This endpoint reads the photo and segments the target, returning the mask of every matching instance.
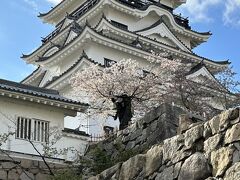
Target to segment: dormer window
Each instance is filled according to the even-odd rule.
[[[116,26],[122,29],[128,30],[128,26],[126,25],[113,20],[111,20],[111,23]]]
[[[111,67],[113,64],[118,63],[116,61],[105,58],[104,59],[104,66],[107,67]]]

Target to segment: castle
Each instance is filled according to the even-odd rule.
[[[202,75],[214,80],[214,74],[222,71],[229,65],[229,61],[216,61],[208,59],[194,53],[192,49],[204,42],[211,36],[211,32],[199,32],[192,30],[187,19],[173,13],[174,9],[187,1],[181,0],[160,0],[162,1],[146,0],[139,1],[133,0],[100,0],[78,1],[63,0],[62,2],[45,14],[40,14],[39,17],[45,22],[56,26],[56,29],[46,37],[42,39],[42,45],[30,54],[21,56],[27,63],[39,66],[36,70],[22,81],[23,84],[58,90],[62,96],[72,98],[76,98],[71,94],[72,90],[69,80],[74,73],[86,67],[91,63],[97,63],[108,68],[112,61],[116,62],[122,59],[134,59],[140,62],[143,66],[148,63],[145,59],[146,56],[151,56],[151,51],[160,52],[165,52],[172,56],[183,60],[191,65],[193,70],[189,76],[191,78]],[[102,120],[90,119],[81,119],[75,120],[75,124],[80,124],[80,129],[90,134],[103,134],[103,126],[110,126],[115,127],[117,124],[110,120],[103,125]],[[76,125],[71,128],[79,127]]]
[[[43,168],[41,171],[35,172],[36,168],[42,167],[41,158],[29,145],[25,147],[26,140],[32,140],[38,143],[38,148],[42,151],[41,143],[48,142],[50,137],[48,137],[51,128],[58,127],[63,130],[64,138],[57,144],[56,148],[64,148],[71,145],[83,154],[89,138],[87,134],[103,134],[103,126],[116,127],[118,124],[110,119],[104,123],[100,120],[94,119],[82,119],[81,114],[86,110],[88,105],[70,99],[75,99],[70,83],[70,79],[73,74],[87,67],[92,63],[100,65],[104,67],[109,67],[112,62],[117,62],[123,59],[134,59],[141,63],[142,66],[147,65],[146,57],[152,55],[151,52],[164,52],[183,61],[191,65],[188,76],[192,79],[196,79],[201,75],[206,77],[215,81],[214,75],[222,71],[228,67],[229,61],[217,61],[206,58],[196,54],[192,50],[202,43],[207,41],[211,34],[210,32],[198,32],[190,28],[189,20],[173,13],[174,9],[185,3],[187,0],[163,0],[159,1],[155,0],[63,0],[56,7],[52,8],[49,12],[39,15],[43,22],[51,24],[56,27],[54,31],[43,39],[40,47],[35,50],[30,54],[21,56],[27,64],[32,64],[39,67],[20,83],[21,84],[8,81],[0,80],[0,97],[3,113],[2,121],[7,122],[13,120],[11,127],[8,122],[4,127],[4,133],[11,132],[16,132],[15,136],[4,142],[4,151],[11,152],[11,156],[24,160],[24,166],[29,169],[30,176],[41,179],[47,170]],[[47,161],[55,166],[74,159],[73,154],[71,154],[71,158],[65,156],[50,158]],[[11,176],[15,176],[16,172],[9,169],[3,172],[6,177],[10,171]],[[20,178],[27,178],[23,170]],[[17,141],[19,142],[20,146],[16,146]],[[223,108],[218,103],[219,109]],[[77,131],[73,129],[81,127]],[[6,107],[11,107],[11,111]]]

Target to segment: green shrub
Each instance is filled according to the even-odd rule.
[[[64,171],[59,171],[54,175],[56,176],[52,176],[48,179],[51,180],[82,180],[82,175],[77,174],[77,172],[73,170],[62,170]]]

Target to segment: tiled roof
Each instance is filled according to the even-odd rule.
[[[77,135],[83,136],[90,137],[90,135],[83,131],[79,131],[78,129],[74,129],[64,128],[63,132]]]
[[[38,97],[46,98],[50,100],[54,100],[77,105],[86,105],[87,107],[87,104],[81,103],[77,101],[72,100],[64,97],[60,95],[58,91],[50,89],[41,88],[23,84],[11,81],[0,79],[0,89],[10,91],[28,95],[30,95]]]
[[[78,19],[90,9],[99,3],[102,0],[92,0],[92,3],[87,1],[85,2],[88,4],[90,4],[87,10],[85,9],[82,12],[81,9],[81,7],[83,7],[85,8],[85,4],[84,4],[75,10],[75,11],[70,14],[67,14],[66,18],[71,18],[75,20],[77,20]],[[29,57],[47,42],[53,38],[58,34],[70,26],[71,25],[68,25],[60,31],[61,28],[57,27],[55,31],[48,36],[49,38],[45,38],[43,39],[49,39],[45,41],[44,42],[38,49],[31,53],[27,55],[23,54],[21,58],[27,58]],[[162,8],[167,10],[172,13],[172,9],[158,2],[153,2],[149,3],[149,2],[144,5],[140,7],[133,7],[141,10],[145,10],[151,5],[155,5]],[[130,6],[128,0],[115,0],[117,1],[128,6]],[[206,35],[211,35],[211,33],[209,32],[199,33],[201,32],[194,31],[188,28],[185,28],[199,34]],[[47,13],[43,14],[39,15],[41,16],[44,16],[48,14],[54,9],[64,2],[64,0],[54,8]],[[181,26],[185,27],[185,25],[177,22],[181,22],[180,21],[176,21],[176,23],[177,23]],[[58,24],[62,24],[64,22],[64,18],[63,20]],[[178,17],[179,16],[175,15],[175,20],[177,16]],[[142,4],[144,4],[143,2]]]
[[[38,17],[42,17],[48,14],[54,10],[58,7],[65,1],[68,1],[66,0],[62,0],[59,4],[46,13],[39,13]]]
[[[39,65],[33,72],[21,81],[21,83],[26,80],[30,77],[41,68],[40,67]]]
[[[82,33],[87,27],[96,33],[102,36],[103,37],[113,40],[117,42],[122,43],[125,45],[130,46],[135,48],[146,52],[150,52],[148,48],[147,50],[146,47],[141,47],[135,46],[131,44],[127,43],[124,41],[106,35],[101,32],[96,31],[94,28],[88,26],[88,25],[84,25],[86,26],[82,29]],[[214,61],[200,56],[192,52],[185,52],[184,50],[185,53],[190,54],[192,55],[214,63],[222,65],[226,65],[229,64],[229,61],[224,61],[218,62],[220,61]],[[125,29],[121,29],[127,32],[131,33],[140,37],[151,40],[152,41],[162,44],[171,48],[177,49],[177,48],[161,42],[155,40],[149,39],[149,38],[128,30]],[[50,56],[47,58],[43,60],[45,61],[49,59],[49,58],[54,56],[61,51],[74,42],[81,34],[80,32],[70,43],[69,43],[63,47],[61,49]],[[107,20],[108,22],[114,26],[114,24],[113,24]],[[101,20],[100,21],[98,24],[100,24]],[[105,18],[103,17],[103,19],[107,19]],[[119,28],[118,26],[117,28]]]

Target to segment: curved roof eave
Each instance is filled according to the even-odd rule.
[[[116,40],[118,39],[113,39],[100,33],[88,26],[85,26],[85,27],[81,33],[68,44],[59,51],[58,51],[54,54],[47,60],[45,61],[49,61],[51,57],[55,56],[58,53],[62,51],[67,47],[77,40],[77,39],[81,39],[81,35],[88,31],[91,33],[93,33],[97,36],[99,37],[106,38],[111,41],[113,41],[124,45],[125,46],[127,45],[129,49],[129,47],[137,49],[138,51],[142,51],[144,53],[150,53],[145,51],[147,50],[145,50],[141,48],[133,47],[129,44],[125,43],[121,41]],[[181,51],[181,53],[182,53],[186,56],[193,58],[199,62],[203,60],[207,62],[210,66],[216,66],[214,67],[218,69],[220,65],[221,69],[224,69],[229,65],[229,61],[219,61],[221,62],[211,60],[200,56],[194,53],[190,52]],[[177,48],[170,46],[160,43],[164,46],[167,46],[162,48],[168,49],[167,48],[167,47],[171,49],[175,52],[179,52],[179,48],[178,50]],[[155,42],[158,43],[160,42]]]
[[[41,18],[50,14],[51,13],[63,4],[67,2],[67,0],[62,0],[62,1],[49,11],[45,13],[39,13],[38,17],[42,17]]]
[[[142,38],[147,39],[154,42],[155,43],[160,43],[166,46],[169,46],[166,44],[164,44],[155,40],[150,39],[147,37],[143,36],[139,34],[137,34],[128,30],[119,28],[115,26],[110,22],[107,20],[105,16],[103,16],[103,17],[96,26],[95,29],[97,29],[104,20],[109,24],[110,24],[116,28],[120,29],[119,30],[127,32],[133,34],[138,37],[138,36]],[[228,65],[232,63],[228,61],[230,60],[218,61],[210,60],[210,59],[200,56],[195,53],[191,52],[184,52],[186,53],[197,57],[209,62],[220,65],[225,65],[229,66]],[[177,49],[171,46],[168,47],[172,48]]]
[[[32,63],[32,61],[30,61],[30,60],[32,56],[40,51],[41,51],[41,49],[48,45],[52,44],[52,41],[48,41],[47,43],[43,44],[40,46],[35,50],[29,54],[22,54],[21,58],[27,62],[30,63]],[[57,37],[63,35],[65,31],[69,30],[68,29],[71,25],[70,23],[68,26],[64,27],[62,31],[58,34],[56,34],[58,35],[54,37]]]
[[[97,5],[103,6],[101,5],[113,5],[113,7],[118,8],[120,8],[117,6],[123,6],[121,7],[127,8],[133,10],[137,13],[136,15],[140,17],[141,15],[142,17],[142,12],[146,11],[146,12],[150,9],[148,8],[154,7],[163,10],[168,13],[168,15],[172,16],[173,15],[172,12],[169,12],[170,11],[168,10],[167,10],[163,8],[162,8],[157,4],[150,4],[144,7],[145,8],[138,9],[134,9],[123,4],[122,3],[115,0],[113,1],[114,0],[109,0],[108,4],[107,2],[98,3],[102,1],[99,1],[95,4],[94,5],[95,8]],[[206,40],[207,40],[211,34],[210,32],[199,32],[192,30],[190,30],[186,29],[180,25],[178,24],[177,23],[174,18],[172,20],[177,27],[181,28],[181,30],[185,29],[186,30],[184,31],[189,31],[196,35],[201,36],[207,36],[203,38]],[[81,16],[82,18],[82,15],[76,18],[78,19],[75,20],[78,20]],[[170,14],[172,15],[169,14],[170,13],[172,13]],[[134,15],[133,13],[132,15]]]
[[[34,71],[22,80],[21,79],[20,83],[25,83],[25,81],[26,81],[36,73],[38,73],[38,70],[40,73],[41,68],[40,70],[40,66],[38,66]]]
[[[60,95],[58,91],[52,89],[48,89],[32,86],[19,83],[11,81],[0,79],[0,90],[8,92],[12,92],[20,94],[27,96],[30,96],[38,98],[42,98],[47,100],[60,102],[62,103],[80,107],[81,105],[81,109],[84,106],[88,106],[88,104],[82,103],[81,102],[66,98]]]
[[[55,14],[58,9],[61,9],[62,5],[64,8],[65,4],[69,4],[70,1],[73,1],[71,0],[62,0],[61,2],[54,7],[52,7],[52,9],[45,13],[40,13],[40,11],[38,17],[45,23],[53,24],[57,25],[55,24],[59,24],[56,22],[54,23],[53,21],[49,21],[48,18],[50,16],[53,14]]]
[[[45,83],[44,88],[49,88],[52,84],[56,82],[63,77],[69,73],[73,70],[84,60],[90,61],[88,62],[101,66],[99,67],[104,67],[104,66],[96,61],[95,61],[87,56],[85,52],[83,52],[79,59],[69,68],[64,72],[50,81],[46,84]]]

